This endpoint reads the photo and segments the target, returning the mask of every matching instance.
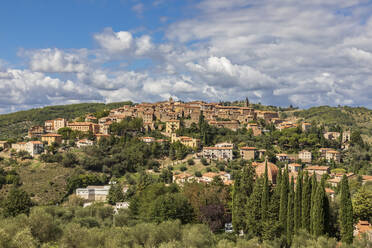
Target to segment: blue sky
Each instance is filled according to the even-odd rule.
[[[247,95],[252,101],[283,106],[293,105],[306,108],[317,105],[344,105],[372,107],[372,4],[370,0],[306,0],[302,1],[286,0],[158,0],[150,1],[128,0],[72,0],[58,1],[36,0],[6,0],[1,3],[0,14],[0,113],[4,113],[48,105],[84,102],[111,102],[129,100],[137,102],[162,100],[171,97],[185,101],[199,99],[211,101],[244,99]]]

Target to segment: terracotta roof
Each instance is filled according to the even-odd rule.
[[[301,167],[303,166],[297,163],[290,163],[292,164],[288,164],[288,166]]]
[[[231,150],[234,148],[232,147],[205,147],[202,149],[209,150]]]
[[[242,147],[239,149],[244,150],[257,150],[257,148],[255,147]]]
[[[372,176],[368,175],[362,175],[362,180],[369,181],[371,181],[372,180]]]
[[[330,168],[327,166],[309,166],[304,169],[306,170],[327,170]]]
[[[45,134],[41,136],[43,137],[61,137],[63,136],[59,134],[49,133],[51,134]]]
[[[325,192],[329,194],[333,194],[336,192],[334,191],[333,190],[329,188],[325,188]]]
[[[29,141],[33,144],[44,144],[40,141]]]

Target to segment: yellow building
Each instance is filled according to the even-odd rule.
[[[172,133],[171,140],[172,143],[179,141],[182,144],[188,147],[193,148],[199,148],[200,146],[200,139],[197,139],[185,136],[181,136],[177,137],[178,136],[174,133]]]
[[[166,121],[166,133],[170,134],[173,133],[180,128],[180,121],[178,120],[170,120]]]
[[[61,144],[62,142],[62,136],[58,134],[55,134],[51,133],[49,134],[45,134],[41,136],[41,140],[44,142],[47,142],[49,146],[50,145],[55,142],[56,143]]]

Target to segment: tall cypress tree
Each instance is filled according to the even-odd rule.
[[[350,194],[348,182],[346,175],[344,175],[341,181],[341,188],[340,192],[341,194],[339,222],[340,220],[340,227],[341,241],[349,244],[352,243],[353,237],[353,209]]]
[[[307,171],[305,172],[304,183],[302,193],[302,222],[302,228],[308,230],[306,231],[310,232],[310,220],[311,200],[311,182]]]
[[[314,203],[311,212],[312,210],[312,234],[316,236],[320,236],[324,234],[325,232],[325,212],[324,205],[325,193],[324,184],[320,183],[321,184],[317,185],[317,189],[315,195]]]
[[[238,174],[235,180],[233,189],[232,210],[232,220],[233,226],[235,231],[238,232],[242,230],[246,231],[245,223],[246,215],[246,209],[248,202],[249,197],[253,191],[253,187],[255,172],[252,166],[250,164],[244,167],[242,172]]]
[[[302,183],[303,185],[302,179],[303,181],[302,171],[300,171],[297,178],[296,184],[296,188],[294,200],[294,231],[297,232],[298,232],[301,227],[301,220],[302,202]]]
[[[315,173],[313,173],[311,180],[311,201],[310,218],[310,233],[313,233],[313,222],[314,218],[313,215],[314,211],[313,211],[315,200],[315,198],[317,190],[317,181]]]
[[[266,221],[268,217],[269,203],[270,199],[269,192],[269,188],[268,173],[267,162],[266,160],[265,168],[265,172],[263,178],[262,198],[261,201],[261,214],[262,222],[264,222]]]
[[[245,208],[247,217],[246,220],[246,227],[249,234],[249,236],[253,236],[258,237],[262,235],[261,209],[262,188],[263,186],[263,178],[262,177],[258,178],[257,177],[254,187],[253,191],[249,198],[247,208]]]
[[[288,171],[287,167],[286,167],[282,176],[281,181],[281,188],[280,201],[279,220],[283,228],[283,231],[286,232],[287,228],[287,214],[288,198],[289,186]]]
[[[287,244],[289,245],[291,244],[294,228],[294,180],[292,175],[291,181],[291,185],[289,191],[288,199],[287,214],[287,229],[286,233],[287,239]]]

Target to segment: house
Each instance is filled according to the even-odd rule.
[[[84,121],[87,122],[91,122],[96,123],[97,122],[97,118],[95,116],[91,115],[88,115],[86,116]]]
[[[56,132],[61,128],[67,127],[66,126],[67,121],[63,118],[58,118],[53,120],[48,120],[44,122],[45,132],[50,133]]]
[[[203,157],[208,159],[217,160],[222,160],[229,161],[233,159],[233,148],[232,146],[224,147],[218,147],[214,146],[216,147],[204,147],[202,153]]]
[[[96,140],[98,143],[100,139],[103,138],[108,138],[111,136],[108,134],[95,134]]]
[[[289,171],[294,172],[299,172],[300,170],[301,168],[302,170],[302,165],[297,163],[291,163],[287,165],[289,166],[288,167]]]
[[[302,127],[302,131],[305,132],[306,132],[311,128],[311,124],[307,122],[303,122],[301,126]]]
[[[170,120],[166,121],[166,133],[169,134],[175,133],[180,127],[180,121],[178,120]]]
[[[363,220],[359,220],[359,222],[354,226],[354,230],[353,235],[357,237],[362,237],[360,236],[364,234],[366,235],[368,240],[371,241],[372,241],[372,229],[371,224],[367,221]]]
[[[0,141],[0,148],[5,149],[9,148],[10,146],[8,142],[6,141]]]
[[[42,143],[43,142],[47,142],[48,145],[52,145],[54,143],[61,144],[62,142],[62,135],[51,133],[47,133],[49,134],[45,134],[41,136]]]
[[[279,161],[287,161],[288,159],[288,155],[284,153],[280,153],[282,154],[277,154],[276,157],[278,160]]]
[[[86,200],[93,201],[106,201],[107,197],[109,193],[110,185],[106,185],[104,186],[89,186],[85,188],[80,188],[76,189],[76,194],[77,196]]]
[[[277,166],[270,162],[266,161],[262,163],[257,163],[257,166],[255,166],[255,169],[257,177],[263,176],[265,172],[265,169],[267,163],[267,165],[268,179],[274,184],[276,184],[276,180],[279,170]]]
[[[117,214],[118,214],[119,210],[122,209],[128,209],[129,207],[129,202],[117,202],[115,206],[114,207],[114,213]]]
[[[214,127],[221,128],[225,128],[230,129],[234,131],[236,131],[239,127],[239,123],[237,121],[233,120],[229,121],[209,121],[209,125],[216,126]]]
[[[82,139],[80,140],[76,143],[76,144],[78,148],[87,146],[91,146],[93,145],[93,141],[86,139]]]
[[[329,167],[327,166],[320,166],[314,165],[316,166],[307,166],[304,170],[308,171],[311,174],[316,173],[314,174],[321,175],[329,173]]]
[[[254,147],[241,147],[240,150],[240,154],[243,159],[248,160],[255,160],[258,156],[257,149]]]
[[[68,122],[67,126],[71,129],[75,131],[86,132],[91,132],[95,134],[99,132],[99,124],[97,124],[90,122]]]
[[[30,141],[28,142],[20,142],[13,144],[12,145],[12,149],[16,150],[16,152],[22,151],[26,151],[32,156],[42,153],[44,151],[43,147],[43,143],[39,141]]]
[[[332,148],[320,148],[319,150],[321,157],[325,159],[326,157],[326,153],[329,151],[335,150]]]
[[[331,178],[333,179],[328,179],[327,182],[333,187],[337,187],[340,182],[341,182],[341,178]]]
[[[178,184],[182,184],[186,182],[190,182],[194,177],[190,174],[186,173],[179,173],[181,174],[177,174],[173,175],[173,182]]]
[[[173,143],[178,141],[184,145],[191,148],[195,148],[196,149],[200,147],[200,139],[197,139],[185,136],[178,136],[174,133],[172,133],[171,136],[171,142]]]
[[[302,150],[304,151],[300,151],[298,155],[298,157],[302,162],[307,163],[311,163],[312,159],[312,153],[306,150]]]
[[[328,162],[334,161],[334,162],[338,163],[340,162],[340,158],[341,158],[340,152],[333,150],[328,151],[326,153],[326,157],[325,157]]]
[[[247,130],[252,130],[253,134],[253,136],[258,136],[262,134],[262,132],[258,125],[259,124],[254,123],[251,123],[247,124]]]
[[[340,137],[340,133],[338,132],[325,132],[327,133],[323,133],[325,134],[323,135],[325,139],[332,140],[336,140]]]
[[[362,184],[365,184],[367,182],[371,182],[372,180],[372,176],[368,175],[362,175]]]
[[[334,200],[335,196],[335,191],[329,188],[325,188],[325,191],[328,196],[329,196],[332,201]]]
[[[28,138],[30,138],[39,137],[45,133],[44,127],[42,126],[35,126],[31,127],[28,131]]]
[[[219,173],[209,172],[205,173],[202,176],[202,181],[207,182],[205,183],[209,183],[213,181],[214,177],[219,177],[220,175]]]
[[[351,137],[351,133],[350,131],[346,131],[342,133],[342,142],[345,143],[350,141]]]
[[[151,143],[155,142],[155,138],[153,137],[142,137],[141,140],[145,143]]]

